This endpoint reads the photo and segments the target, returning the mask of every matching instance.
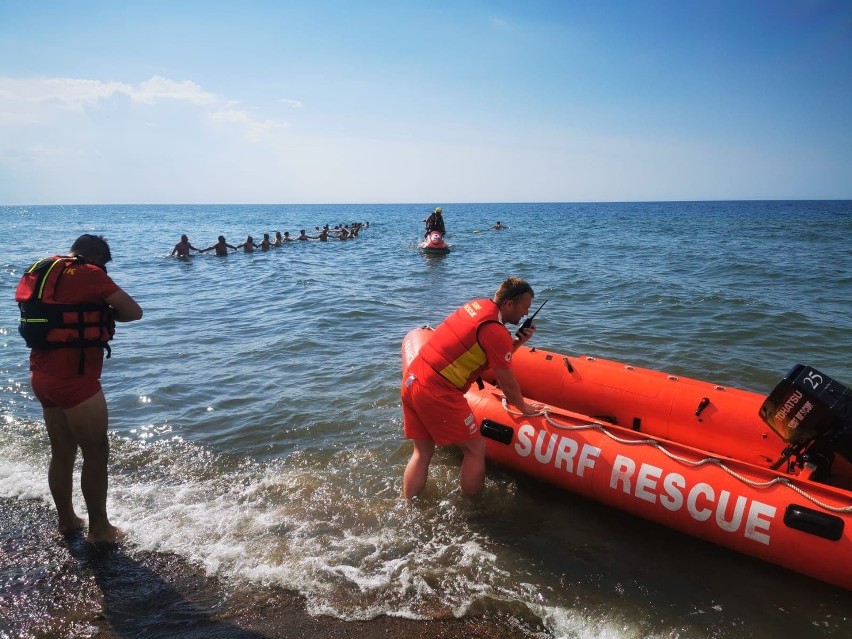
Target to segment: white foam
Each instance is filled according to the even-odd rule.
[[[0,497],[4,498],[27,499],[40,499],[50,501],[50,495],[47,483],[47,468],[37,468],[26,462],[14,462],[0,457]]]
[[[543,604],[560,600],[551,593],[541,594],[533,585],[519,585],[480,532],[470,527],[470,505],[457,494],[410,508],[399,497],[398,479],[379,476],[383,467],[370,451],[341,451],[326,463],[318,465],[307,452],[282,462],[260,463],[223,457],[178,438],[156,442],[141,437],[137,440],[114,439],[108,509],[112,520],[128,532],[129,541],[141,549],[175,553],[223,580],[286,587],[304,595],[308,613],[362,621],[385,615],[415,619],[464,615],[490,601],[522,606],[540,618],[554,636],[609,639],[634,639],[627,624],[590,620],[590,613],[565,606]],[[47,487],[45,450],[14,450],[22,461],[9,462],[11,449],[22,448],[5,440],[0,462],[0,496],[50,499]],[[443,494],[452,493],[457,471],[439,467],[433,472]]]
[[[0,497],[22,499],[40,499],[50,502],[51,498],[47,482],[47,476],[49,445],[45,432],[30,424],[5,414],[0,432]]]
[[[309,468],[296,463],[242,465],[220,474],[179,461],[169,467],[168,474],[129,483],[115,482],[111,489],[110,511],[117,524],[128,530],[132,541],[145,549],[179,553],[211,574],[250,582],[274,584],[297,590],[307,598],[309,611],[351,619],[367,619],[384,613],[417,618],[439,611],[462,614],[476,598],[494,591],[492,585],[480,583],[483,573],[479,566],[495,564],[496,558],[470,530],[450,528],[444,520],[456,520],[459,514],[447,511],[430,523],[428,514],[402,506],[397,492],[379,497],[354,498],[345,492],[347,484],[333,475],[370,464],[370,459],[345,459],[346,469],[335,463],[326,468]],[[206,463],[216,467],[222,460],[210,459]]]

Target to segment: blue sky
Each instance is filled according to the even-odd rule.
[[[0,0],[0,203],[315,203],[714,200],[721,199],[852,199],[852,2],[823,0],[475,1],[306,0],[258,1],[96,1]]]

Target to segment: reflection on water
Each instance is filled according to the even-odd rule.
[[[113,277],[142,303],[146,317],[136,325],[121,326],[103,380],[111,411],[112,449],[110,511],[129,532],[132,551],[97,560],[64,551],[26,547],[29,532],[4,515],[5,559],[12,552],[30,557],[19,569],[3,563],[4,594],[39,619],[47,614],[53,592],[41,595],[21,575],[41,570],[81,585],[57,594],[58,637],[75,623],[75,610],[88,620],[102,594],[96,571],[118,588],[132,574],[162,598],[162,606],[203,624],[222,610],[213,592],[187,600],[164,573],[190,580],[201,574],[218,579],[227,592],[260,593],[269,586],[297,591],[312,613],[367,620],[382,615],[443,619],[489,611],[510,620],[531,637],[545,626],[551,636],[671,637],[844,636],[850,628],[850,595],[766,564],[690,539],[491,466],[483,500],[470,504],[456,493],[459,454],[445,449],[437,454],[427,492],[413,509],[399,500],[402,470],[411,450],[402,437],[399,398],[400,340],[411,327],[436,324],[466,299],[490,295],[506,274],[526,276],[547,305],[537,319],[536,345],[575,356],[583,353],[765,393],[798,361],[811,364],[842,382],[852,383],[852,321],[847,313],[852,269],[852,214],[848,203],[672,203],[668,204],[470,205],[444,206],[453,253],[426,257],[417,251],[419,207],[47,207],[23,213],[4,208],[0,229],[22,224],[61,250],[81,227],[104,231],[113,241]],[[45,439],[39,408],[29,389],[25,350],[16,335],[16,309],[1,304],[0,497],[47,500]],[[200,246],[215,239],[334,223],[341,217],[372,222],[356,241],[294,244],[263,254],[195,257],[185,262],[164,257],[184,231]],[[820,281],[818,294],[810,277],[789,263],[809,253],[831,255],[837,276]],[[1,283],[9,298],[23,267],[37,258],[28,246],[8,246]],[[820,234],[792,232],[784,222],[804,216],[821,226]],[[497,218],[512,226],[502,233],[474,233]],[[126,611],[133,600],[112,602]]]

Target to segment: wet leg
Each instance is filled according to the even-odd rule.
[[[460,475],[460,486],[463,494],[468,497],[473,497],[480,493],[484,486],[485,468],[485,456],[486,446],[484,438],[476,437],[478,438],[459,444],[464,454]]]
[[[58,407],[43,409],[44,417],[51,446],[51,456],[48,475],[48,481],[50,489],[58,513],[58,529],[61,534],[67,534],[83,527],[83,521],[74,511],[72,498],[73,486],[73,472],[77,448],[77,444],[68,427],[63,410]]]
[[[125,533],[109,523],[106,507],[108,484],[108,468],[109,444],[107,435],[108,423],[108,411],[104,393],[100,391],[93,396],[73,408],[64,410],[69,429],[81,448],[83,459],[81,486],[89,517],[89,533],[86,540],[94,543],[105,542],[113,543],[121,539]]]
[[[422,491],[425,486],[428,476],[428,470],[435,448],[435,444],[432,440],[422,439],[414,439],[414,450],[404,472],[403,495],[406,499],[411,499]]]

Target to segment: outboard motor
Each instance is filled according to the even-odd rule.
[[[771,468],[776,469],[792,457],[789,468],[792,472],[795,463],[813,469],[812,479],[819,481],[827,477],[835,452],[852,463],[852,391],[824,374],[809,366],[797,364],[772,391],[759,409],[760,417],[789,445],[784,450],[781,457]]]

